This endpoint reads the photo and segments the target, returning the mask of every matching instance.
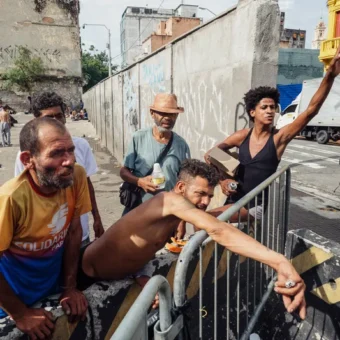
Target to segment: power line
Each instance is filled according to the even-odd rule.
[[[153,20],[152,17],[150,20],[143,30],[139,35],[136,41],[125,51],[123,52],[126,53],[131,49],[136,46],[134,45],[138,42],[142,35],[148,27]],[[160,10],[160,9],[165,1],[166,0],[162,0],[157,10],[157,11]],[[121,53],[118,55],[117,55],[111,59],[113,60],[121,56],[123,54]]]

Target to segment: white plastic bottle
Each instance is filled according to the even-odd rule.
[[[161,168],[159,163],[155,163],[153,168],[152,179],[153,184],[157,185],[160,190],[164,189],[165,187],[165,177],[163,172]]]

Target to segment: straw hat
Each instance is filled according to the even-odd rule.
[[[173,114],[185,112],[183,107],[178,107],[176,95],[172,94],[161,93],[156,95],[152,106],[150,106],[150,109],[156,111],[164,113],[173,113]]]

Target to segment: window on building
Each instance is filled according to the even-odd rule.
[[[131,12],[135,14],[139,14],[140,12],[140,8],[134,7],[132,7],[131,10]]]
[[[335,34],[334,38],[340,37],[340,12],[336,12],[336,21]]]

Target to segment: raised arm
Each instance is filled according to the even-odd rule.
[[[301,132],[304,128],[318,113],[324,102],[325,102],[334,82],[335,77],[337,77],[340,72],[340,46],[337,51],[335,56],[331,62],[327,72],[322,81],[319,88],[315,94],[312,98],[306,110],[302,113],[290,124],[280,129],[277,135],[278,141],[278,147],[283,146],[285,147],[293,138]]]
[[[284,256],[269,249],[233,226],[227,223],[221,221],[203,211],[197,209],[188,201],[179,195],[173,194],[171,198],[167,197],[164,205],[170,208],[164,212],[178,217],[178,218],[194,225],[198,228],[206,231],[213,240],[233,252],[240,255],[251,258],[255,260],[263,263],[269,266],[278,272],[278,281],[276,285],[275,291],[283,295],[284,304],[288,312],[292,312],[299,308],[301,318],[305,318],[306,312],[306,305],[304,295],[305,286],[303,281],[294,268]],[[287,280],[291,280],[296,283],[296,287],[288,289],[284,288]],[[293,300],[289,297],[292,296]]]

